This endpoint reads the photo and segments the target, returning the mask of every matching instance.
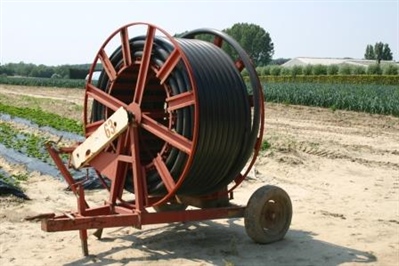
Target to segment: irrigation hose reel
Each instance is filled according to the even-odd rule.
[[[285,191],[277,187],[268,185],[260,188],[250,197],[247,206],[232,205],[233,191],[247,177],[259,153],[264,129],[264,98],[260,82],[251,59],[236,41],[225,33],[212,29],[197,29],[176,38],[157,26],[146,23],[131,23],[116,30],[100,48],[91,67],[85,89],[83,121],[86,140],[74,147],[57,147],[53,144],[47,144],[47,149],[68,184],[77,197],[78,211],[56,216],[52,214],[42,220],[42,229],[51,232],[56,231],[79,230],[84,255],[88,255],[87,229],[98,229],[96,235],[100,238],[103,227],[132,226],[139,228],[146,224],[178,222],[224,218],[243,217],[247,234],[257,243],[271,243],[284,237],[291,223],[292,209],[290,198]],[[109,194],[105,205],[92,207],[86,202],[82,185],[73,179],[69,168],[93,168]],[[102,66],[98,82],[92,79],[98,66]],[[66,163],[61,160],[61,153],[68,153],[71,159]],[[242,74],[244,70],[249,74],[247,80]]]

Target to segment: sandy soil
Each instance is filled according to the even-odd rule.
[[[128,227],[105,229],[102,240],[89,236],[90,257],[82,257],[78,232],[66,232],[48,233],[41,230],[39,221],[25,221],[24,217],[41,213],[59,213],[76,209],[76,199],[71,193],[64,190],[65,184],[50,176],[29,172],[30,179],[22,184],[32,201],[22,201],[12,197],[0,197],[0,265],[202,265],[399,265],[399,118],[316,108],[267,104],[265,138],[272,146],[258,158],[253,175],[236,190],[234,202],[245,205],[253,192],[258,188],[267,184],[277,185],[287,191],[292,200],[294,213],[291,226],[284,240],[268,245],[256,245],[246,235],[242,219],[219,220],[146,226],[141,230]],[[12,101],[17,105],[25,105],[35,97],[46,98],[54,103],[49,105],[44,102],[45,108],[69,117],[80,116],[64,109],[79,104],[78,99],[82,97],[82,92],[75,90],[14,87],[0,85],[0,102]],[[89,191],[88,196],[91,203],[100,205],[107,196],[103,191]],[[25,171],[23,165],[11,165],[0,157],[0,166],[11,173]]]

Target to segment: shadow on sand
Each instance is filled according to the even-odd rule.
[[[191,265],[204,265],[204,263],[215,265],[319,265],[332,266],[350,262],[363,263],[377,262],[377,258],[372,254],[367,252],[336,245],[315,239],[311,231],[289,230],[284,240],[268,245],[260,245],[255,243],[246,235],[244,227],[237,223],[238,219],[229,219],[226,224],[217,223],[212,221],[181,223],[170,224],[152,229],[144,229],[128,235],[120,233],[122,229],[112,229],[111,236],[99,241],[104,242],[115,242],[115,246],[110,250],[83,258],[65,265],[69,266],[90,264],[101,265],[107,265],[111,264],[126,265],[130,263],[155,263],[159,261],[160,265],[174,259],[183,259]],[[120,252],[125,252],[123,259],[113,259],[114,255]],[[121,238],[132,245],[119,247]],[[140,250],[140,256],[133,252],[133,249]]]

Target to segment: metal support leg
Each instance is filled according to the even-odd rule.
[[[102,227],[101,229],[97,229],[93,234],[97,239],[101,239],[103,231]]]
[[[83,229],[84,230],[79,230],[81,242],[82,252],[84,256],[88,256],[89,254],[88,249],[88,245],[87,238],[88,238],[87,234],[87,230]]]

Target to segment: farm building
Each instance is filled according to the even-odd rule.
[[[291,59],[282,65],[284,67],[301,66],[310,65],[319,65],[317,64],[326,65],[339,65],[346,64],[356,66],[362,66],[367,67],[367,66],[375,64],[377,62],[374,60],[357,59],[335,58],[327,58],[307,57],[299,57]],[[381,61],[380,64],[383,65],[390,64],[394,64],[399,65],[399,63],[398,62],[390,61]]]

